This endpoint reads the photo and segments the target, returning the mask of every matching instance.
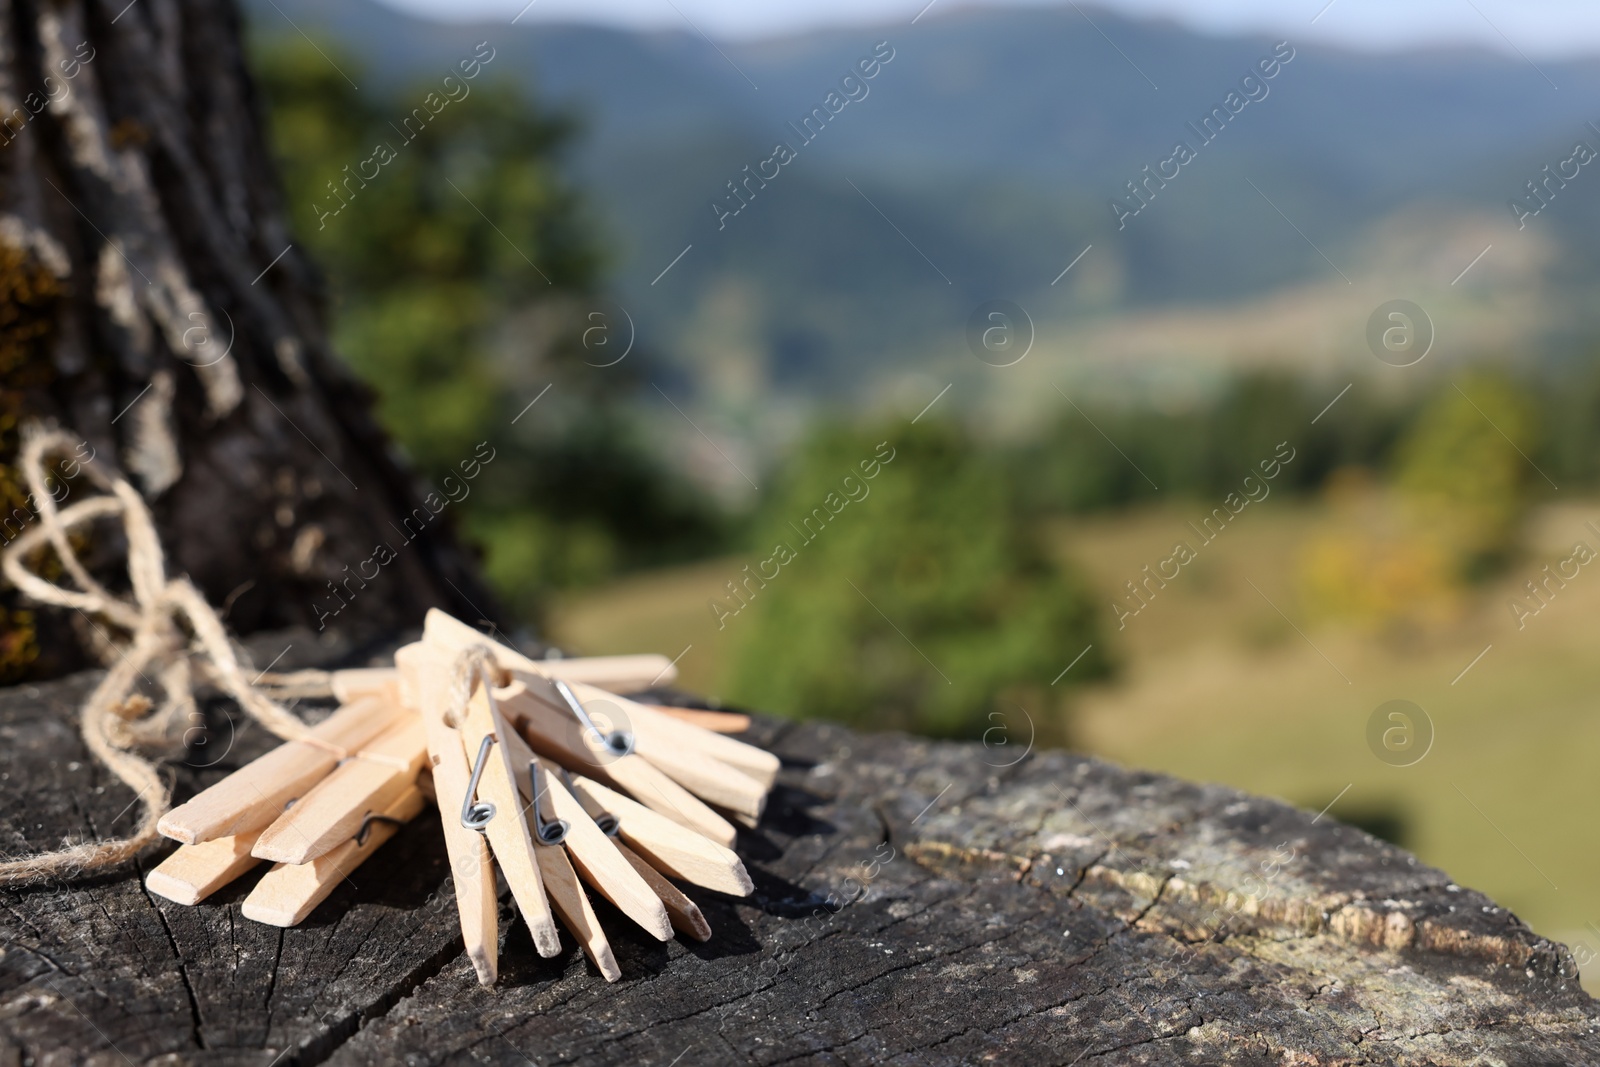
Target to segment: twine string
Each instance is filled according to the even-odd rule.
[[[25,434],[19,462],[39,518],[0,554],[0,572],[28,598],[41,604],[75,609],[106,624],[111,633],[95,625],[99,649],[109,668],[81,708],[81,733],[88,751],[134,792],[144,811],[134,832],[123,838],[65,845],[57,850],[0,862],[0,884],[23,884],[99,871],[130,859],[158,838],[157,823],[171,807],[171,793],[152,761],[136,749],[169,741],[175,724],[187,721],[196,709],[196,682],[222,690],[270,732],[286,740],[306,738],[308,726],[271,696],[320,696],[332,691],[326,672],[303,671],[251,680],[218,615],[187,577],[168,578],[159,537],[142,496],[124,479],[97,466],[91,458],[79,467],[100,493],[60,509],[46,487],[47,459],[76,449],[77,441],[66,433],[32,427]],[[99,519],[120,518],[127,543],[131,599],[118,598],[93,578],[72,548],[69,533]],[[47,580],[27,567],[29,557],[45,547],[51,548],[76,589]],[[159,705],[137,691],[139,681],[153,681],[163,694]]]

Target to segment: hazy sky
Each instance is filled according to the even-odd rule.
[[[1105,6],[1133,15],[1168,15],[1205,31],[1271,30],[1299,39],[1318,39],[1377,49],[1440,43],[1473,43],[1533,57],[1600,52],[1600,2],[1589,0],[1121,0],[1119,0],[1097,0],[1090,8]],[[383,0],[390,5],[420,14],[447,17],[519,18],[522,23],[553,19],[579,20],[648,28],[695,28],[714,37],[751,37],[826,25],[907,22],[918,16],[931,20],[953,9],[991,0],[863,0],[535,0],[531,5],[525,0]],[[1019,0],[1025,4],[1064,3],[1070,0]]]

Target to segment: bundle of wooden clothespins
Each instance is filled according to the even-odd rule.
[[[246,918],[283,927],[298,924],[359,864],[435,798],[449,854],[464,943],[483,985],[495,981],[498,913],[495,868],[500,869],[541,956],[559,954],[558,916],[604,977],[615,982],[621,973],[583,887],[585,883],[654,937],[667,941],[675,929],[702,942],[711,936],[703,914],[669,878],[728,894],[747,895],[754,886],[734,851],[734,820],[755,824],[780,764],[774,755],[686,719],[721,725],[717,715],[642,705],[611,692],[648,686],[667,664],[665,657],[633,656],[534,661],[435,609],[428,616],[423,640],[398,650],[394,668],[334,672],[333,689],[342,706],[303,738],[286,742],[170,811],[159,822],[160,833],[184,843],[146,877],[151,892],[193,905],[263,861],[275,861],[241,905]]]
[[[39,509],[39,519],[0,553],[0,573],[37,603],[75,610],[91,623],[108,668],[80,709],[87,750],[132,790],[145,811],[137,829],[126,838],[72,843],[43,853],[0,860],[0,885],[30,884],[104,870],[133,858],[163,835],[183,844],[147,875],[149,890],[183,904],[197,903],[265,860],[274,862],[243,903],[244,916],[283,927],[299,923],[358,865],[435,799],[450,859],[465,946],[484,985],[497,974],[498,869],[544,957],[561,951],[554,919],[558,915],[603,975],[614,982],[621,974],[583,887],[585,883],[654,936],[666,941],[674,929],[704,941],[711,932],[698,907],[668,878],[738,896],[754,886],[734,851],[735,822],[755,825],[780,764],[776,756],[717,732],[742,717],[655,707],[618,696],[671,678],[672,664],[659,655],[534,661],[439,611],[429,613],[422,640],[398,650],[393,667],[253,678],[215,611],[186,577],[169,577],[150,511],[128,480],[89,461],[80,468],[93,491],[59,510],[48,486],[50,456],[75,454],[73,437],[35,427],[26,431],[19,464]],[[170,788],[140,747],[163,747],[196,712],[196,683],[222,691],[285,743],[170,810]],[[115,518],[127,544],[129,596],[117,596],[98,581],[77,557],[71,535]],[[299,686],[338,697],[340,708],[312,727],[277,702]],[[53,552],[68,586],[46,578],[40,561]],[[140,682],[163,691],[158,703],[141,691]]]

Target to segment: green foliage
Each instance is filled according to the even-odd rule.
[[[1537,407],[1538,438],[1539,452],[1532,454],[1540,467],[1560,486],[1600,486],[1600,352],[1591,345],[1581,359],[1565,361],[1550,368],[1542,378],[1525,384],[1529,396]]]
[[[269,106],[271,133],[295,230],[329,278],[334,346],[377,391],[379,417],[428,480],[442,479],[486,440],[496,453],[454,517],[486,548],[486,569],[512,607],[525,618],[537,618],[545,590],[603,579],[615,570],[714,548],[722,535],[722,521],[711,505],[666,471],[629,427],[623,408],[636,391],[643,353],[616,367],[588,366],[580,340],[600,276],[601,258],[579,199],[561,174],[561,153],[573,133],[570,123],[531,104],[510,70],[485,64],[476,78],[453,80],[449,99],[440,77],[386,93],[331,45],[289,36],[255,41],[255,69]],[[358,93],[329,62],[325,51],[365,87]],[[513,425],[513,419],[548,386],[552,394]]]
[[[903,728],[940,736],[978,736],[990,723],[989,712],[1001,711],[1015,730],[1022,730],[1019,705],[1044,729],[1059,693],[1048,684],[1088,643],[1096,646],[1073,671],[1071,684],[1104,674],[1107,666],[1086,588],[1078,574],[1054,562],[1036,544],[1000,464],[955,427],[931,422],[866,431],[829,426],[818,430],[793,458],[758,525],[760,546],[787,546],[794,555],[764,586],[746,585],[748,606],[729,596],[724,607],[740,611],[723,619],[734,647],[727,693],[736,700],[790,715],[820,715],[875,728]],[[819,509],[827,516],[839,509],[821,528],[803,525]],[[884,460],[875,478],[866,478],[861,463]],[[785,555],[774,547],[762,553],[768,559]]]
[[[1344,395],[1322,420],[1313,420],[1340,390],[1275,373],[1249,373],[1233,378],[1214,398],[1175,410],[1097,405],[1064,406],[1059,418],[1038,440],[1015,451],[1016,478],[1032,510],[1049,513],[1092,511],[1178,495],[1209,498],[1234,490],[1240,478],[1285,440],[1296,449],[1297,459],[1275,488],[1292,492],[1317,488],[1333,470],[1349,466],[1380,467],[1415,410],[1413,404],[1379,402],[1360,384]]]
[[[554,293],[588,292],[598,275],[599,256],[581,227],[577,199],[559,175],[557,152],[569,135],[568,126],[524,103],[513,85],[496,81],[492,67],[467,82],[465,98],[447,104],[424,126],[399,126],[440,84],[421,83],[385,96],[371,88],[359,93],[307,42],[294,36],[262,44],[255,67],[271,105],[272,131],[294,227],[328,275],[334,299],[333,335],[337,348],[379,392],[381,417],[426,474],[441,475],[472,450],[488,425],[508,422],[521,405],[502,387],[510,378],[500,360],[573,362],[571,350],[505,344],[495,330],[521,308],[550,303]]]

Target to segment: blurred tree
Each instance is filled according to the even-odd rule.
[[[1350,466],[1382,466],[1414,411],[1414,403],[1384,403],[1360,386],[1343,395],[1327,418],[1312,422],[1339,390],[1283,373],[1251,371],[1229,379],[1213,395],[1175,410],[1078,402],[1080,409],[1067,406],[1044,434],[1014,450],[1012,464],[1029,510],[1044,514],[1108,509],[1174,494],[1208,498],[1236,490],[1240,479],[1286,440],[1296,449],[1297,458],[1275,483],[1274,492],[1315,490],[1333,471]]]
[[[516,312],[593,290],[600,261],[575,195],[559,173],[559,151],[572,132],[565,121],[542,114],[488,67],[474,80],[455,79],[463,98],[446,104],[425,127],[396,127],[431,93],[445,101],[440,84],[417,84],[387,95],[356,91],[312,44],[296,35],[264,40],[256,50],[258,75],[269,103],[273,146],[279,157],[296,230],[329,276],[339,348],[380,393],[380,412],[426,473],[445,472],[470,450],[488,424],[514,416],[525,401],[498,388],[505,376],[495,364],[503,346],[493,331]],[[570,330],[575,318],[514,349],[529,362],[578,362]],[[350,56],[338,55],[341,68],[356,65]]]
[[[1553,364],[1532,391],[1539,413],[1542,448],[1534,456],[1541,467],[1559,484],[1593,486],[1600,480],[1600,353],[1592,346],[1578,358]]]
[[[1297,563],[1299,592],[1307,609],[1315,616],[1337,620],[1367,631],[1396,636],[1412,636],[1445,626],[1458,618],[1465,602],[1461,596],[1462,576],[1457,562],[1429,525],[1419,525],[1415,516],[1367,471],[1350,467],[1331,476],[1324,493],[1325,513],[1301,549]]]
[[[758,525],[764,560],[793,556],[766,582],[742,584],[748,606],[729,594],[723,608],[739,612],[723,620],[734,647],[726,692],[734,699],[788,714],[817,714],[880,728],[904,728],[935,735],[973,737],[1003,720],[1012,741],[1022,736],[1022,707],[1043,733],[1061,736],[1050,681],[1090,643],[1095,647],[1073,670],[1068,685],[1106,674],[1107,662],[1084,581],[1075,573],[1051,561],[1035,542],[997,459],[950,425],[926,423],[870,431],[833,427],[818,430],[793,458]],[[865,477],[862,462],[882,462],[875,479]],[[771,563],[751,568],[763,577],[772,573]],[[829,519],[819,528],[816,509]]]
[[[1260,461],[1272,455],[1279,443],[1287,441],[1297,449],[1296,461],[1284,469],[1283,489],[1296,484],[1301,471],[1296,469],[1309,436],[1315,432],[1310,425],[1318,411],[1309,398],[1306,381],[1279,372],[1245,374],[1234,380],[1207,416],[1205,487],[1211,494],[1232,491],[1245,474],[1255,472]]]
[[[528,102],[520,89],[486,63],[476,79],[456,78],[450,85],[419,84],[387,94],[355,90],[321,53],[328,51],[345,71],[357,66],[352,57],[294,36],[260,39],[254,48],[295,226],[331,280],[337,346],[380,394],[379,415],[429,479],[442,479],[486,439],[496,456],[459,507],[465,528],[487,549],[486,572],[523,618],[537,618],[544,591],[603,578],[613,570],[710,550],[721,536],[721,521],[707,500],[663,468],[634,429],[629,411],[645,356],[607,367],[628,341],[589,329],[599,320],[620,336],[626,327],[597,293],[602,259],[579,198],[561,174],[561,152],[573,134],[573,124]],[[432,92],[438,112],[420,132],[399,126]]]
[[[1538,477],[1526,456],[1537,450],[1537,412],[1529,394],[1502,375],[1482,371],[1440,391],[1424,409],[1397,448],[1393,476],[1396,487],[1410,505],[1419,524],[1451,555],[1462,578],[1475,578],[1504,562],[1513,547],[1528,501],[1531,478]]]
[[[1410,420],[1392,451],[1389,487],[1378,486],[1365,472],[1348,468],[1329,480],[1326,496],[1330,513],[1304,546],[1299,561],[1300,590],[1311,613],[1390,633],[1419,633],[1448,624],[1461,616],[1464,586],[1503,565],[1513,551],[1535,472],[1527,456],[1538,450],[1538,411],[1532,394],[1500,374],[1481,373],[1439,387]]]

